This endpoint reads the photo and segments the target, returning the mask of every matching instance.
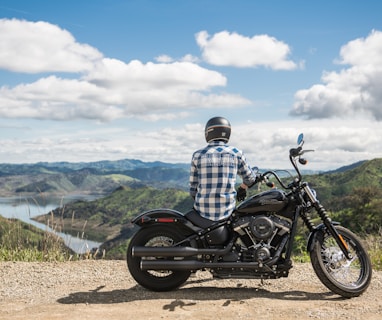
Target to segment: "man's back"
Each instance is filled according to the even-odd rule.
[[[195,198],[194,208],[199,212],[201,216],[213,220],[220,220],[229,216],[235,208],[236,200],[236,189],[235,191],[236,178],[238,174],[251,179],[247,176],[252,176],[252,172],[247,164],[241,151],[234,147],[228,145],[222,141],[212,141],[204,148],[197,151],[193,154],[191,166],[190,179],[190,192]]]

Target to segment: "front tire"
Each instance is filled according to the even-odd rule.
[[[352,259],[348,260],[340,248],[331,234],[324,230],[320,231],[316,236],[313,245],[313,249],[310,253],[311,263],[316,274],[322,283],[333,292],[347,298],[357,297],[363,293],[368,287],[370,283],[372,274],[372,265],[369,257],[361,242],[356,235],[346,228],[339,226],[335,226],[338,233],[345,241],[352,256]]]
[[[142,286],[150,290],[157,291],[170,291],[182,285],[189,277],[192,271],[186,270],[163,270],[157,271],[141,270],[140,265],[142,259],[150,259],[148,258],[132,256],[132,248],[135,246],[146,246],[155,247],[172,246],[184,238],[174,227],[171,228],[167,226],[157,225],[140,229],[132,238],[127,249],[127,262],[128,268],[133,278]],[[151,259],[161,259],[159,257]]]

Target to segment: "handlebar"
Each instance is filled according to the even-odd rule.
[[[298,138],[298,148],[293,148],[289,150],[289,158],[299,178],[295,178],[293,182],[287,185],[284,184],[279,176],[276,172],[271,170],[267,171],[260,175],[260,180],[266,182],[267,186],[273,188],[274,184],[268,180],[268,175],[274,176],[279,184],[285,189],[291,189],[299,184],[302,180],[302,176],[297,164],[297,160],[301,165],[305,165],[308,161],[300,156],[308,152],[312,152],[315,150],[303,150],[302,146],[303,146],[304,142],[303,138],[303,134],[300,134]],[[287,172],[290,176],[294,177],[288,170],[282,170]]]
[[[269,181],[267,176],[270,175],[274,176],[280,185],[285,189],[289,189],[291,188],[290,186],[286,186],[282,181],[278,174],[274,171],[267,171],[262,174],[261,175],[261,181],[264,181],[268,187],[273,188],[275,184]]]

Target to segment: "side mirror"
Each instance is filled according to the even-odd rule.
[[[302,133],[300,133],[298,137],[297,142],[298,146],[302,146],[304,143],[304,134]]]

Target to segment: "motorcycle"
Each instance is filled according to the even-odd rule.
[[[292,250],[300,217],[310,233],[307,243],[311,263],[316,275],[325,286],[334,293],[346,298],[359,296],[367,289],[371,281],[372,271],[371,261],[360,239],[351,231],[330,219],[327,212],[317,199],[315,191],[303,180],[298,164],[305,165],[308,161],[302,157],[305,153],[314,150],[303,150],[304,136],[300,134],[297,141],[297,147],[289,150],[289,158],[296,173],[292,181],[287,184],[279,171],[267,171],[257,176],[271,188],[249,197],[238,205],[230,217],[221,221],[213,221],[203,218],[193,210],[186,214],[170,209],[157,209],[144,212],[131,221],[141,228],[131,238],[127,251],[127,265],[132,276],[141,286],[154,291],[169,291],[177,288],[186,282],[190,275],[198,270],[208,271],[216,278],[276,279],[288,276],[292,265]],[[315,211],[322,222],[316,226],[312,219],[312,215]],[[275,188],[272,180],[277,181],[282,189]]]

